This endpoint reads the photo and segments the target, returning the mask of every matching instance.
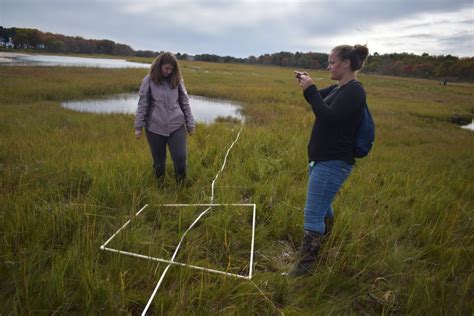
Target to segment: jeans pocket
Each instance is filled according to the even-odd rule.
[[[341,175],[344,179],[349,176],[352,170],[352,165],[344,161],[340,160],[334,160],[328,162],[328,167],[333,170],[332,171],[335,177],[340,177]]]

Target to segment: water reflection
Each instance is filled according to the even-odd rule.
[[[0,52],[0,65],[12,65],[35,66],[66,66],[87,67],[110,68],[150,68],[149,64],[130,62],[123,59],[90,58],[49,55],[34,55],[4,52]]]
[[[120,94],[110,98],[104,99],[77,101],[63,102],[62,106],[69,109],[84,112],[107,113],[118,113],[135,114],[137,108],[138,98],[138,93],[128,93],[126,94]],[[239,104],[230,101],[213,99],[197,96],[189,96],[191,108],[195,120],[199,122],[210,123],[219,117],[231,117],[243,121],[243,117],[240,113],[241,108]]]

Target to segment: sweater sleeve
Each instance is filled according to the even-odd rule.
[[[333,84],[335,85],[332,85],[323,89],[320,89],[319,92],[322,98],[325,98],[331,91],[337,87],[337,84]]]
[[[195,122],[192,114],[190,105],[189,101],[189,97],[183,81],[182,80],[178,86],[179,92],[179,102],[182,110],[185,117],[186,125],[188,132],[193,132],[195,129]]]
[[[325,103],[321,95],[314,84],[307,88],[304,92],[305,97],[309,102],[315,115],[320,118],[330,122],[345,121],[349,119],[361,110],[366,101],[366,97],[365,92],[361,85],[357,84],[352,84],[344,87],[337,94],[330,106]]]
[[[136,113],[135,122],[135,129],[137,130],[141,130],[145,125],[146,120],[148,112],[149,104],[149,94],[150,82],[149,75],[147,75],[143,80],[140,87],[139,92],[139,99]]]
[[[319,90],[319,92],[322,98],[325,98],[333,89],[337,87],[337,85],[332,85],[323,89]],[[304,94],[305,98],[308,103],[310,103],[310,100],[308,99],[306,94]]]

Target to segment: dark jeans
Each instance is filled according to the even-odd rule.
[[[325,233],[325,217],[333,217],[333,210],[331,205],[336,194],[344,182],[350,174],[353,166],[343,161],[337,160],[317,162],[314,165],[309,167],[309,177],[306,203],[304,211],[304,229],[323,234]]]
[[[168,145],[174,166],[176,179],[178,183],[182,182],[186,176],[186,146],[187,138],[185,125],[171,133],[170,136],[164,136],[150,132],[151,131],[146,130],[146,134],[152,155],[153,159],[153,166],[156,178],[165,176],[166,156],[166,145]]]

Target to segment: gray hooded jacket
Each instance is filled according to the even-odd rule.
[[[195,123],[190,107],[188,94],[182,80],[177,88],[173,89],[168,81],[164,80],[162,84],[158,85],[153,82],[147,74],[141,84],[139,92],[139,98],[135,122],[135,129],[140,130],[144,127],[151,132],[165,136],[169,136],[174,131],[185,125],[189,133],[193,132],[195,128]]]

